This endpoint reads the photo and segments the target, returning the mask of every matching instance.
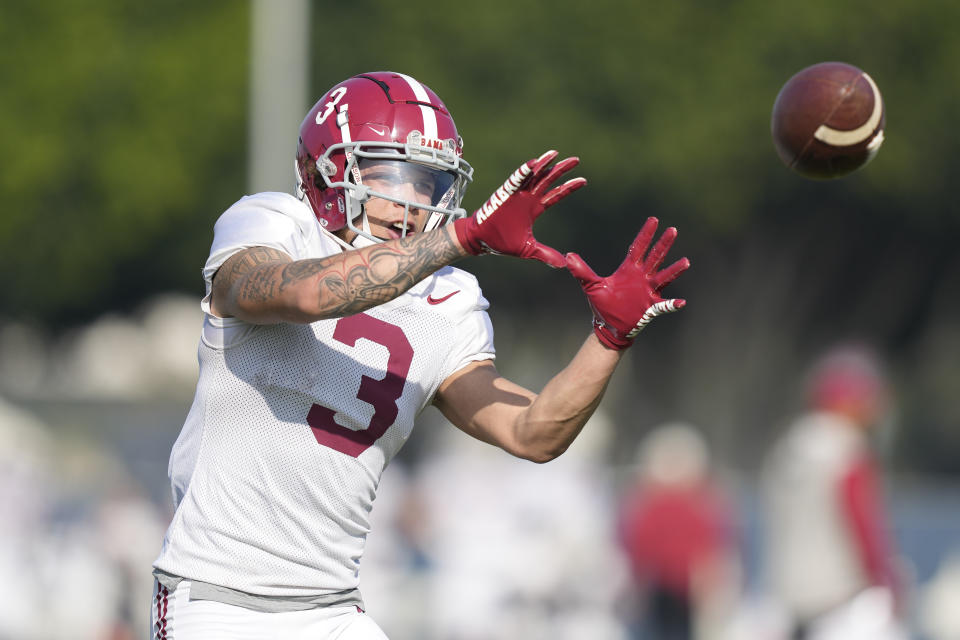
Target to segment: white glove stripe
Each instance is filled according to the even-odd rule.
[[[632,339],[656,317],[665,313],[676,311],[675,301],[672,299],[656,303],[647,309],[633,330],[628,333],[627,337]]]
[[[515,193],[526,177],[531,173],[531,169],[525,164],[519,168],[505,181],[503,185],[496,190],[476,214],[477,224],[481,224],[501,206],[511,195]]]

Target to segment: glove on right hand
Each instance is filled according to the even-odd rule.
[[[677,235],[675,227],[667,228],[644,259],[659,222],[655,217],[649,217],[631,245],[621,266],[610,276],[601,278],[575,253],[567,253],[566,258],[567,268],[580,283],[587,297],[594,314],[593,326],[596,334],[603,344],[612,349],[623,350],[631,346],[636,335],[656,316],[678,310],[687,303],[682,299],[663,299],[660,295],[661,290],[689,267],[690,261],[684,257],[662,270],[657,271]]]

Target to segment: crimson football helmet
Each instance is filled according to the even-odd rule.
[[[425,231],[467,215],[460,205],[468,183],[472,180],[473,169],[462,157],[463,141],[447,108],[433,91],[413,78],[403,74],[390,72],[374,72],[357,75],[334,86],[312,107],[301,124],[296,158],[297,196],[311,206],[321,225],[330,232],[347,227],[369,241],[381,241],[370,234],[363,209],[364,203],[374,196],[402,204],[408,216],[412,208],[430,211]],[[408,201],[398,189],[382,188],[384,180],[363,182],[361,172],[365,165],[374,163],[388,167],[394,181],[411,182],[416,178],[419,193],[429,184],[429,203]],[[429,174],[429,181],[421,180],[425,172]],[[404,218],[403,235],[408,227]]]

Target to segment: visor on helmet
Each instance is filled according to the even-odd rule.
[[[421,205],[446,208],[452,196],[450,192],[456,180],[456,176],[450,172],[413,162],[398,160],[359,158],[357,162],[362,185],[368,189],[369,197],[380,197],[414,207]]]
[[[346,227],[372,242],[383,241],[370,233],[363,204],[374,198],[379,198],[400,204],[406,210],[405,217],[415,210],[430,212],[422,231],[432,230],[466,214],[460,205],[467,186],[472,178],[472,167],[458,156],[450,145],[440,148],[422,146],[417,139],[407,143],[385,142],[372,143],[363,141],[339,143],[331,146],[316,160],[315,165],[327,188],[342,190]],[[341,153],[345,161],[339,168],[336,159]]]

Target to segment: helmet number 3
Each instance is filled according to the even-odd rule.
[[[367,426],[356,430],[342,426],[334,420],[335,411],[322,405],[313,404],[308,412],[307,421],[318,443],[350,456],[357,457],[379,439],[396,420],[399,410],[397,403],[402,394],[414,353],[413,349],[401,328],[360,312],[356,315],[342,318],[338,321],[332,339],[354,348],[358,339],[364,338],[387,348],[389,354],[385,376],[380,380],[363,374],[356,398],[373,406],[374,412]]]
[[[331,93],[330,101],[326,102],[322,111],[318,111],[316,118],[316,124],[322,124],[333,112],[335,107],[343,98],[347,91],[347,87],[339,87]]]

